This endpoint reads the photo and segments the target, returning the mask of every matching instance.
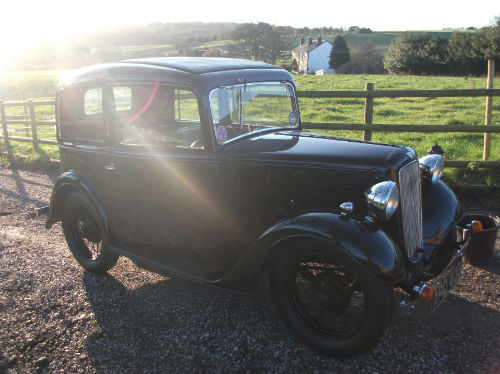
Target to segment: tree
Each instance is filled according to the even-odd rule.
[[[442,38],[434,36],[428,33],[404,33],[393,39],[385,56],[384,66],[387,71],[393,74],[442,74],[447,72],[447,41]]]
[[[354,33],[355,34],[359,33],[360,29],[360,27],[358,26],[350,26],[347,31],[350,33]]]
[[[286,27],[273,26],[262,22],[257,24],[249,23],[238,26],[232,34],[233,40],[240,41],[240,45],[234,48],[238,54],[256,60],[263,60],[274,65],[284,52],[289,49],[291,40],[288,36],[289,33]]]
[[[372,74],[384,74],[385,72],[383,61],[383,55],[380,50],[377,49],[375,45],[372,41],[360,41],[356,42],[350,42],[349,46],[351,57],[351,62],[360,67],[361,73]]]
[[[333,45],[330,55],[329,63],[329,67],[335,69],[341,66],[346,63],[350,62],[350,54],[349,49],[345,40],[340,34],[335,39]]]
[[[233,31],[232,36],[233,40],[241,42],[239,52],[246,57],[256,60],[261,60],[264,56],[264,46],[268,31],[271,26],[269,24],[261,22],[257,24],[251,23],[247,23],[240,25]]]
[[[454,32],[448,42],[448,64],[450,73],[456,75],[478,75],[484,73],[486,68],[483,55],[479,41],[473,40],[478,37],[474,33]]]
[[[494,27],[486,28],[482,29],[477,35],[479,39],[485,40],[484,47],[484,55],[485,59],[493,59],[500,60],[500,25]],[[500,19],[497,19],[497,24],[500,24]]]
[[[264,50],[265,61],[271,64],[275,64],[278,58],[288,49],[290,45],[290,41],[287,37],[286,31],[283,27],[272,26],[267,32],[265,36],[264,43]]]
[[[369,28],[360,28],[358,32],[358,34],[368,34],[372,33],[372,30]]]

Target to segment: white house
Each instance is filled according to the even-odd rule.
[[[320,36],[317,41],[313,43],[312,38],[308,38],[308,44],[304,43],[304,38],[301,38],[301,44],[292,51],[292,59],[296,59],[298,66],[298,72],[302,74],[313,74],[322,69],[322,74],[333,74],[333,69],[329,68],[329,64],[330,54],[333,46],[329,41],[323,40]]]

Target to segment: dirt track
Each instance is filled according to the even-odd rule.
[[[482,268],[465,265],[463,278],[458,286],[438,310],[426,320],[398,316],[383,340],[372,352],[351,360],[338,360],[318,355],[297,341],[280,321],[270,301],[267,288],[263,285],[255,294],[242,295],[153,274],[138,268],[126,259],[121,259],[108,276],[98,276],[84,271],[76,262],[67,249],[59,223],[49,230],[44,229],[44,218],[34,215],[34,208],[48,204],[53,179],[47,174],[0,169],[0,373],[67,372],[108,373],[146,372],[150,373],[173,372],[323,372],[492,373],[500,373],[500,261],[498,257]]]

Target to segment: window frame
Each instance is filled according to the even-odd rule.
[[[131,85],[112,85],[114,86],[110,86],[112,95],[113,95],[113,102],[115,106],[115,112],[124,112],[132,109],[132,90],[130,86]],[[116,104],[116,99],[115,92],[114,88],[128,88],[130,91],[130,107],[129,107],[126,109],[117,109]]]
[[[133,150],[131,149],[141,150],[148,149],[160,153],[168,153],[172,152],[179,153],[197,153],[209,151],[210,143],[207,142],[206,130],[205,129],[203,111],[203,103],[199,91],[194,87],[182,84],[177,84],[159,81],[159,87],[164,87],[173,89],[186,90],[192,92],[196,99],[198,107],[199,120],[201,138],[203,141],[203,148],[186,148],[171,146],[167,143],[160,145],[150,146],[152,145],[130,144],[122,143],[116,134],[117,125],[115,114],[118,113],[122,113],[125,111],[116,111],[116,109],[111,107],[114,105],[114,98],[113,87],[129,87],[131,88],[139,86],[154,86],[156,81],[139,81],[135,82],[125,81],[117,81],[110,84],[108,84],[109,90],[108,94],[111,95],[109,100],[113,105],[109,105],[109,111],[113,111],[108,114],[109,118],[108,125],[112,134],[111,139],[112,145],[120,149]],[[178,122],[182,122],[185,120],[181,120]]]
[[[209,111],[210,112],[209,127],[212,138],[213,137],[215,146],[220,149],[230,145],[239,140],[242,139],[253,136],[255,134],[272,131],[276,131],[278,129],[283,129],[292,130],[301,129],[301,120],[295,85],[292,82],[284,80],[285,81],[259,81],[226,85],[222,85],[214,88],[209,91],[208,99]],[[234,137],[224,142],[220,143],[216,135],[216,128],[214,118],[214,112],[212,106],[211,99],[212,95],[219,89],[239,86],[262,85],[271,85],[274,84],[287,84],[292,88],[293,96],[293,102],[295,113],[297,116],[297,124],[288,126],[274,126],[267,128],[265,128],[250,132]]]
[[[111,142],[110,130],[108,120],[107,102],[108,102],[106,85],[98,81],[94,81],[83,84],[77,84],[66,87],[56,93],[56,131],[58,142],[65,144],[105,146],[109,145]],[[102,139],[98,140],[94,137],[93,139],[78,139],[74,137],[63,137],[61,133],[62,121],[76,123],[80,122],[83,123],[92,119],[92,117],[96,118],[96,123],[102,128],[103,134]],[[77,91],[78,105],[81,105],[81,112],[82,118],[78,119],[68,120],[61,118],[61,112],[63,106],[66,112],[66,106],[72,106],[69,102],[65,102],[70,98],[64,99],[64,94],[61,94],[66,91]],[[102,109],[101,113],[91,114],[89,115],[85,113],[85,97],[86,93],[94,89],[101,89],[102,95]]]
[[[94,87],[96,88],[91,88],[86,90],[83,94],[83,113],[86,118],[90,118],[99,116],[103,116],[104,108],[104,91],[102,87]],[[92,91],[100,91],[100,106],[99,104],[97,108],[101,110],[95,113],[87,113],[87,94]]]

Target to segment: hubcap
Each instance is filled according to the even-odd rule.
[[[307,325],[323,334],[337,339],[351,336],[360,330],[366,315],[365,297],[354,274],[345,266],[338,263],[334,258],[319,253],[308,255],[298,261],[291,291],[291,300],[296,313]]]
[[[96,260],[102,251],[102,239],[97,225],[93,218],[89,214],[88,212],[83,209],[75,218],[74,237],[78,245],[78,249],[83,256],[91,260]]]
[[[352,292],[351,293],[348,286],[343,285],[334,272],[328,271],[324,271],[317,275],[319,287],[314,292],[318,302],[322,307],[331,311],[340,311],[344,309],[349,305]]]

